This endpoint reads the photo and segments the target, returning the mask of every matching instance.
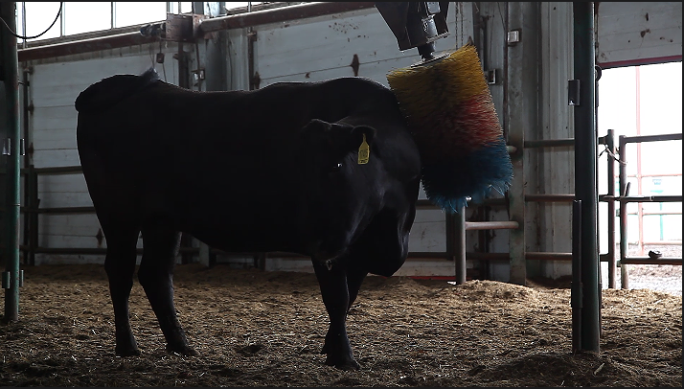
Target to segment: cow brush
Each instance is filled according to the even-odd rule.
[[[513,174],[512,165],[492,99],[476,49],[473,45],[468,44],[448,55],[391,71],[387,76],[388,83],[397,98],[399,105],[420,151],[422,162],[422,182],[424,191],[431,202],[452,215],[467,205],[467,197],[479,204],[493,189],[502,194],[509,188]]]

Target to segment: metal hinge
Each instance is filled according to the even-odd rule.
[[[11,287],[11,272],[7,271],[2,273],[2,288],[5,289],[10,289]],[[24,283],[24,272],[23,270],[19,270],[19,278],[18,283],[19,281],[19,287],[23,287]]]
[[[11,151],[11,138],[6,138],[3,140],[2,153],[4,155],[10,156],[12,154]],[[22,139],[20,139],[20,149],[19,151],[21,156],[25,155],[25,141],[22,137]]]

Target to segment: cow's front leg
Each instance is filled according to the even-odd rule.
[[[180,233],[167,230],[143,230],[144,251],[138,275],[139,280],[145,291],[149,301],[158,320],[161,329],[167,341],[167,351],[178,353],[185,356],[197,356],[197,352],[189,346],[187,338],[182,327],[177,318],[173,295],[173,270],[175,262],[175,255],[180,238]]]
[[[335,266],[331,269],[317,260],[313,259],[313,265],[317,279],[319,283],[323,301],[330,318],[330,326],[326,337],[324,346],[321,353],[327,354],[326,365],[334,366],[340,369],[359,369],[360,367],[354,358],[346,329],[346,318],[350,301],[346,272],[343,266]]]

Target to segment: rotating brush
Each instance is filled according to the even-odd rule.
[[[422,185],[428,199],[448,213],[454,214],[467,205],[467,197],[479,204],[493,189],[502,194],[509,188],[513,175],[513,168],[493,102],[476,49],[473,45],[467,44],[450,54],[418,63],[406,68],[395,69],[387,74],[388,83],[397,98],[401,110],[420,151],[422,162]]]

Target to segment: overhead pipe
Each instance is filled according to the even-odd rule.
[[[202,33],[206,34],[217,31],[252,27],[260,25],[292,21],[344,12],[371,8],[375,8],[374,2],[313,2],[304,4],[266,10],[257,11],[207,19],[202,20],[199,25],[199,29]]]

